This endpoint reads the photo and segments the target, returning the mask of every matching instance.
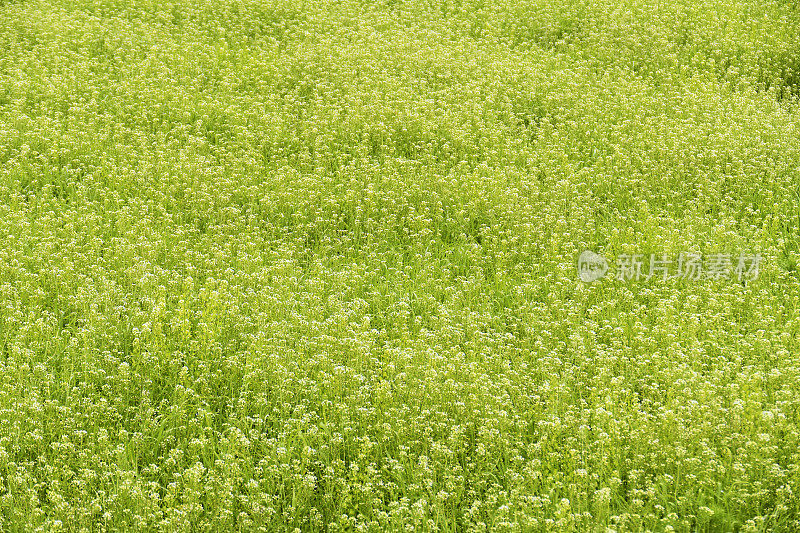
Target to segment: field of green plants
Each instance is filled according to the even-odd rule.
[[[574,532],[797,532],[800,525],[800,5],[791,0],[0,0],[0,531]],[[585,249],[608,257],[692,254],[760,254],[758,277],[605,277],[590,283],[579,280],[575,262]]]

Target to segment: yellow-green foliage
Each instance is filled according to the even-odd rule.
[[[746,0],[383,0],[179,0],[0,0],[0,531],[800,531],[800,273],[800,13],[795,2]],[[602,253],[759,252],[764,264],[756,280],[578,281],[574,261],[585,248]]]

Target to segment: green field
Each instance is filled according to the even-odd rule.
[[[0,0],[0,531],[573,532],[796,532],[800,530],[800,9],[795,0],[174,0]],[[626,276],[619,259],[634,254],[672,258],[760,256],[758,276],[712,275]],[[577,258],[586,249],[606,257],[610,272],[592,283],[579,280]]]

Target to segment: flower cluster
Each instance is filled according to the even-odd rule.
[[[797,109],[800,14],[789,1],[525,0],[210,0],[162,2],[135,0],[0,0],[0,508],[0,531],[800,531],[800,218],[800,116]],[[586,249],[630,256],[640,250],[759,250],[758,277],[745,283],[583,283],[570,260]]]

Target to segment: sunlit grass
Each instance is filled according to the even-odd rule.
[[[159,3],[140,0],[0,0],[0,460],[0,531],[794,531],[800,529],[800,314],[800,120],[797,113],[800,14],[791,2],[525,1],[234,1]],[[603,254],[760,253],[764,263],[756,280],[579,281],[575,261],[587,249]]]

